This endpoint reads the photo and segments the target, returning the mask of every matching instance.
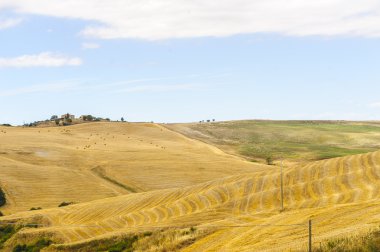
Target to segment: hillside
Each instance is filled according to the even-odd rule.
[[[6,194],[7,204],[0,209],[3,213],[8,214],[39,207],[44,208],[56,207],[63,202],[73,202],[77,203],[138,192],[188,186],[231,175],[268,169],[267,167],[254,164],[224,153],[216,148],[196,140],[192,140],[155,124],[107,123],[98,122],[65,127],[40,128],[0,127],[0,172],[0,186]]]
[[[276,121],[251,120],[247,121],[234,121],[210,123],[168,124],[164,126],[179,132],[191,138],[197,139],[216,146],[229,153],[242,156],[253,161],[265,163],[268,157],[272,158],[275,162],[282,158],[291,163],[305,162],[324,159],[364,153],[378,150],[380,147],[380,124],[377,122],[357,122],[335,121]]]
[[[314,225],[314,244],[329,238],[364,233],[380,224],[380,206],[378,202],[380,194],[380,152],[356,155],[314,162],[307,165],[284,168],[284,181],[285,211],[280,212],[280,182],[278,168],[269,169],[227,177],[187,187],[166,189],[114,197],[55,209],[49,209],[33,212],[25,212],[0,218],[0,221],[9,221],[23,223],[39,223],[44,226],[37,228],[23,228],[7,242],[8,249],[17,243],[26,243],[39,237],[48,237],[56,242],[50,249],[68,251],[82,248],[86,251],[94,251],[87,248],[97,239],[106,240],[130,232],[155,231],[157,226],[159,230],[169,227],[194,227],[198,230],[206,230],[204,235],[195,239],[182,249],[188,251],[288,251],[288,249],[305,251],[307,240],[307,221],[312,218]]]

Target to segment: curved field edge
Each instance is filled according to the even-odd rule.
[[[43,227],[20,232],[20,235],[38,237],[42,234],[50,234],[60,238],[65,245],[80,243],[93,239],[98,239],[118,233],[126,233],[140,230],[147,231],[157,228],[164,229],[174,227],[179,229],[193,227],[200,229],[215,228],[216,232],[197,241],[186,249],[190,251],[219,251],[224,248],[229,251],[278,250],[303,246],[307,243],[307,220],[313,219],[315,231],[315,243],[328,238],[363,232],[380,224],[380,206],[378,202],[380,194],[380,152],[364,154],[315,162],[304,166],[288,167],[284,170],[284,191],[285,211],[280,212],[280,174],[278,168],[274,167],[265,171],[232,176],[188,187],[153,191],[122,196],[69,206],[59,209],[41,210],[34,213],[26,212],[0,218],[0,220],[30,221],[38,217],[37,223],[45,223]]]
[[[41,235],[37,237],[33,237],[25,235],[20,235],[19,230],[25,233],[34,227],[16,226],[2,224],[0,227],[1,240],[0,238],[0,251],[39,251],[43,248],[43,251],[77,251],[82,252],[105,251],[167,251],[178,251],[191,245],[198,240],[208,235],[214,231],[210,229],[208,230],[203,229],[199,230],[194,227],[178,229],[156,229],[149,231],[126,232],[113,234],[96,239],[90,239],[76,243],[68,244],[56,244],[60,241],[48,234]]]

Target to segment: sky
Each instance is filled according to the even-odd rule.
[[[87,114],[119,120],[123,116],[127,121],[190,122],[210,119],[223,120],[256,119],[295,120],[380,120],[380,0],[287,0],[115,0],[0,0],[0,123],[22,124],[69,112],[77,116]]]

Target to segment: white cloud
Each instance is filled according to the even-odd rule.
[[[8,19],[0,20],[0,30],[10,28],[16,26],[22,22],[24,20],[20,19],[10,18]]]
[[[100,48],[100,45],[96,43],[82,43],[82,48],[85,49],[96,49]]]
[[[132,38],[152,40],[213,36],[217,37],[251,33],[275,33],[292,36],[306,36],[310,35],[333,36],[339,35],[348,36],[380,37],[380,2],[376,0],[286,0],[191,0],[107,0],[3,0],[1,5],[16,10],[16,12],[51,16],[56,17],[97,21],[92,25],[84,28],[82,34],[86,36],[106,39],[125,38]]]
[[[0,68],[11,67],[21,68],[26,67],[50,67],[73,66],[78,66],[82,64],[82,59],[75,57],[69,57],[59,54],[48,52],[44,52],[39,54],[33,55],[24,55],[12,58],[0,58]]]

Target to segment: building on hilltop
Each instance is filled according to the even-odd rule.
[[[75,115],[72,115],[68,113],[63,115],[62,114],[61,119],[71,119],[71,120],[75,119]]]

